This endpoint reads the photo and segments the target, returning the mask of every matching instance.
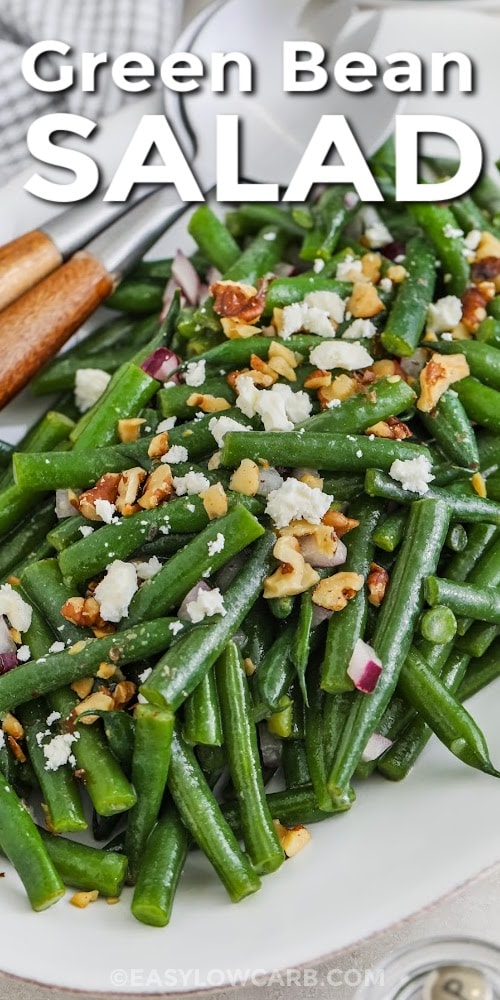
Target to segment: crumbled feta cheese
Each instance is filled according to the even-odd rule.
[[[99,369],[89,368],[82,368],[77,370],[75,380],[75,402],[79,411],[83,413],[92,407],[102,395],[110,380],[110,374]]]
[[[314,262],[313,263],[313,270],[315,273],[319,273],[324,269],[325,265],[325,261],[321,258],[315,258]]]
[[[196,598],[186,605],[186,616],[188,620],[194,623],[198,623],[207,617],[211,617],[217,614],[226,615],[226,611],[221,593],[219,588],[215,588],[211,590],[204,590],[200,589]]]
[[[182,622],[178,621],[174,621],[169,624],[169,629],[175,637],[183,628],[183,626]]]
[[[373,207],[367,206],[361,211],[364,227],[364,234],[366,241],[370,248],[376,248],[384,246],[393,241],[393,238],[390,232],[383,222],[378,213]]]
[[[265,512],[270,516],[276,527],[281,528],[286,526],[293,520],[303,519],[313,523],[318,524],[329,508],[333,498],[317,488],[311,488],[307,484],[290,477],[277,489],[270,492],[268,496]]]
[[[187,385],[193,387],[198,387],[202,385],[205,380],[206,374],[206,364],[205,360],[196,361],[190,362],[186,367],[184,375],[184,380]]]
[[[476,229],[471,229],[465,237],[464,242],[466,248],[472,251],[476,250],[481,240],[482,235],[480,230]]]
[[[287,339],[293,334],[302,330],[328,338],[334,337],[334,330],[327,313],[323,310],[302,301],[290,304],[282,309],[282,321],[279,334],[282,339]]]
[[[390,293],[392,289],[393,285],[392,280],[388,277],[383,277],[379,283],[379,287],[382,291],[386,293]]]
[[[343,321],[345,310],[345,302],[336,292],[328,291],[312,291],[306,295],[304,300],[307,306],[318,309],[327,314],[328,318],[339,324]]]
[[[106,621],[118,623],[122,618],[128,617],[128,610],[131,600],[138,588],[136,568],[132,563],[116,560],[107,567],[106,574],[94,591],[95,598],[99,604],[101,617]]]
[[[147,667],[143,672],[138,675],[138,678],[141,683],[144,683],[152,673],[152,669],[151,667]]]
[[[356,457],[360,458],[360,460],[363,456],[363,453],[361,449],[358,449],[356,452]]]
[[[256,409],[259,399],[259,391],[250,376],[242,374],[238,376],[235,382],[237,394],[236,405],[245,416],[252,418],[256,413]]]
[[[170,525],[168,524],[164,524],[159,527],[159,532],[164,535],[168,535],[170,532]]]
[[[12,628],[16,629],[20,632],[24,632],[28,630],[31,624],[32,614],[32,607],[13,589],[9,583],[5,583],[0,586],[0,615],[5,615],[8,619]]]
[[[362,345],[358,343],[347,343],[340,341],[332,341],[317,346],[310,351],[310,362],[320,369],[327,370],[338,368],[349,370],[355,370],[368,367],[373,363],[373,359]]]
[[[55,722],[61,719],[61,715],[62,714],[57,711],[52,711],[54,712],[50,713],[46,720],[46,725],[49,726],[53,725]]]
[[[443,235],[447,238],[453,239],[465,236],[463,230],[448,223],[443,228]]]
[[[269,231],[263,234],[263,239],[270,242],[275,241],[277,237],[277,233],[273,231]]]
[[[188,504],[186,504],[186,508],[189,512],[194,513],[196,508],[195,508],[194,504],[190,503]]]
[[[229,432],[244,432],[250,430],[250,428],[237,422],[232,418],[225,416],[220,417],[213,417],[209,422],[209,429],[216,442],[219,447],[222,447],[225,434]]]
[[[293,391],[287,384],[277,383],[269,391],[276,396],[280,397],[284,400],[286,413],[287,417],[295,424],[302,422],[310,415],[312,406],[311,400],[308,394],[303,391]],[[264,390],[265,394],[269,390]]]
[[[169,448],[166,454],[161,457],[161,461],[169,464],[170,465],[187,462],[189,457],[187,449],[183,446],[179,445],[174,445]]]
[[[65,733],[56,735],[47,743],[43,747],[43,752],[46,760],[45,769],[48,771],[55,771],[68,762],[71,754],[71,746],[81,735],[77,732],[72,733]]]
[[[103,521],[107,524],[117,523],[118,519],[114,517],[116,510],[116,508],[114,504],[107,500],[99,498],[95,500],[94,506],[96,512],[101,519]]]
[[[147,561],[135,563],[137,577],[142,580],[147,580],[152,578],[161,570],[162,565],[156,556],[153,556]]]
[[[335,408],[341,405],[341,400],[337,398],[334,398],[327,403],[327,408]]]
[[[177,416],[172,416],[165,419],[158,424],[156,428],[156,433],[162,433],[171,430],[175,425],[177,421]]]
[[[185,476],[179,477],[173,477],[173,484],[177,496],[191,495],[198,494],[208,489],[210,485],[209,480],[205,477],[203,473],[193,471],[189,471]]]
[[[444,341],[453,341],[453,335],[449,332],[445,332],[441,335],[441,339]]]
[[[430,482],[435,478],[431,472],[431,464],[429,460],[426,456],[420,456],[417,458],[406,460],[394,460],[388,474],[395,480],[400,482],[403,489],[423,495],[428,491]]]
[[[1,728],[0,731],[0,749],[4,747],[5,745],[5,734],[3,730]]]
[[[62,641],[56,641],[49,647],[48,652],[51,653],[55,653],[62,652],[65,648],[65,643]]]
[[[31,653],[30,649],[28,645],[22,645],[17,648],[16,654],[18,662],[22,663],[23,662],[29,661],[31,657]]]
[[[94,528],[89,525],[81,525],[78,530],[84,538],[89,536],[90,535],[94,532]]]
[[[225,541],[224,536],[220,531],[214,540],[208,542],[207,549],[208,547],[208,555],[212,556],[218,553],[222,552],[225,546]]]
[[[427,313],[427,325],[429,330],[436,333],[446,332],[452,330],[460,321],[462,317],[462,304],[460,298],[453,295],[449,295],[441,298],[429,305]]]
[[[361,260],[355,258],[348,254],[343,260],[338,263],[336,270],[336,280],[341,281],[352,282],[362,280],[362,264]]]
[[[374,337],[377,331],[373,322],[369,319],[358,318],[354,320],[344,332],[342,338],[346,340],[353,340],[370,339]]]

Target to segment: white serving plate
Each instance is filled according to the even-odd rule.
[[[160,931],[134,922],[128,907],[128,889],[118,905],[111,907],[100,901],[83,911],[72,910],[65,901],[41,914],[31,913],[17,877],[6,864],[7,877],[1,881],[0,940],[0,968],[9,974],[64,988],[109,993],[175,993],[255,980],[276,970],[294,967],[346,947],[414,913],[499,860],[500,787],[496,780],[461,766],[435,740],[408,779],[399,786],[374,778],[358,789],[358,801],[350,812],[312,827],[312,840],[306,850],[265,881],[260,892],[234,908],[204,859],[192,854],[182,877],[171,926]],[[424,55],[431,50],[461,50],[473,56],[479,80],[474,95],[411,96],[405,112],[453,114],[471,123],[487,143],[490,160],[500,153],[496,108],[499,78],[500,20],[450,9],[449,4],[434,5],[431,18],[427,2],[424,10],[386,10],[373,50],[377,55],[404,49]],[[498,726],[498,685],[474,699],[473,712],[489,737],[493,761],[500,765],[500,730]],[[2,414],[0,434],[14,440],[33,415],[26,394]],[[183,238],[182,222],[161,244],[161,253],[173,249]],[[14,231],[23,215],[13,189],[12,210],[17,213]]]

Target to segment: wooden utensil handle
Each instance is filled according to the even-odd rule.
[[[62,262],[62,255],[48,235],[40,230],[34,230],[0,247],[0,309],[3,309],[57,268]]]
[[[5,309],[0,315],[0,407],[4,406],[59,349],[66,341],[111,292],[114,286],[114,280],[99,259],[84,251],[80,251],[61,267]]]

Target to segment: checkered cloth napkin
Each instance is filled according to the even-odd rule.
[[[44,93],[36,91],[25,82],[21,72],[22,57],[28,47],[42,39],[55,39],[70,45],[73,51],[66,57],[52,56],[54,76],[62,61],[71,63],[77,73],[80,65],[80,53],[84,51],[107,52],[110,62],[119,55],[131,51],[146,52],[157,64],[170,52],[178,34],[184,0],[0,0],[0,183],[5,182],[23,168],[27,156],[26,133],[31,122],[40,115],[60,111],[84,115],[95,121],[118,110],[125,102],[137,96],[122,91],[113,83],[110,70],[103,67],[98,70],[98,92],[82,93],[78,83],[70,89],[57,93]],[[48,76],[51,70],[46,61],[42,74]]]

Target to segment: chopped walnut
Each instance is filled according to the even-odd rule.
[[[145,470],[140,467],[134,467],[123,472],[118,485],[118,492],[115,503],[116,508],[119,513],[124,516],[129,516],[140,509],[137,500],[146,476]]]
[[[322,408],[327,408],[329,402],[333,400],[338,400],[342,401],[355,394],[358,390],[358,384],[356,378],[343,373],[334,378],[330,385],[319,389],[318,396]]]
[[[378,291],[373,284],[366,284],[358,281],[354,283],[353,290],[347,304],[347,311],[351,313],[354,318],[370,318],[375,316],[386,309],[378,295]]]
[[[324,370],[316,369],[306,379],[304,383],[304,389],[317,389],[326,387],[330,385],[332,381],[332,376],[330,372]]]
[[[311,835],[304,825],[298,825],[288,828],[282,825],[279,820],[273,820],[273,824],[279,840],[287,859],[293,857],[301,851],[311,839]]]
[[[333,528],[325,523],[315,524],[304,520],[293,521],[287,526],[279,531],[280,537],[292,537],[298,540],[301,553],[308,562],[312,553],[316,556],[323,557],[323,560],[329,560],[334,556],[338,545],[338,538]]]
[[[312,489],[316,488],[318,489],[323,490],[324,480],[320,476],[316,475],[311,472],[306,472],[300,477],[299,481],[304,483]]]
[[[62,616],[67,620],[78,626],[87,627],[100,626],[105,624],[101,618],[98,601],[93,597],[81,597],[77,596],[68,599],[61,609]]]
[[[487,485],[485,480],[483,476],[480,472],[476,472],[471,478],[471,484],[477,495],[483,498],[487,498]]]
[[[281,564],[276,571],[265,580],[263,595],[266,599],[277,597],[291,596],[302,593],[318,582],[319,575],[305,560],[301,553],[298,540],[292,536],[281,536],[277,541],[273,550],[273,555]]]
[[[257,290],[254,286],[227,280],[222,280],[214,283],[209,287],[210,294],[214,296],[214,310],[219,316],[235,319],[245,324],[254,324],[261,316],[265,306],[267,287],[267,281],[264,279],[259,282]]]
[[[387,270],[386,275],[393,283],[397,284],[402,282],[407,276],[407,272],[405,268],[400,264],[395,264],[390,266]]]
[[[163,464],[159,466],[148,476],[142,496],[138,500],[139,506],[144,509],[152,509],[157,507],[164,501],[170,498],[174,490],[171,470],[169,464]]]
[[[97,691],[90,694],[78,703],[73,709],[71,715],[77,717],[91,710],[102,711],[111,711],[114,707],[114,700],[112,696],[101,691]],[[83,724],[90,725],[95,723],[99,717],[98,715],[89,714],[82,717],[81,721]]]
[[[115,675],[117,670],[115,666],[108,663],[104,661],[100,664],[96,674],[97,678],[109,679]]]
[[[132,681],[123,680],[117,684],[113,691],[113,695],[114,707],[118,709],[127,704],[136,694],[136,686]]]
[[[221,455],[220,451],[215,451],[212,455],[208,460],[207,467],[209,471],[215,471],[220,468],[221,460]]]
[[[492,283],[494,290],[499,290],[500,274],[500,256],[486,256],[472,264],[471,276],[474,283],[481,286],[485,282]]]
[[[364,276],[375,285],[380,279],[382,259],[380,254],[370,252],[363,255],[361,259],[361,269]]]
[[[334,529],[337,537],[341,538],[345,534],[350,531],[359,526],[359,521],[353,518],[348,517],[340,511],[330,510],[323,516],[322,523],[328,525]]]
[[[385,421],[380,421],[371,427],[366,429],[364,433],[367,435],[373,435],[376,437],[397,440],[403,440],[412,436],[412,432],[408,425],[394,417],[390,417]]]
[[[378,607],[382,604],[389,581],[389,577],[387,571],[376,563],[371,563],[369,573],[367,579],[367,586],[369,594],[368,600],[373,606]]]
[[[243,658],[243,666],[246,676],[253,676],[257,669],[256,665],[250,657]]]
[[[380,378],[403,374],[402,370],[398,362],[392,359],[382,359],[374,362],[371,368],[377,379]]]
[[[214,413],[229,409],[231,405],[224,397],[216,397],[210,394],[192,393],[187,400],[187,405],[195,407],[205,413]]]
[[[80,699],[86,698],[92,690],[94,681],[94,677],[85,677],[76,680],[70,685],[71,689],[77,694]]]
[[[80,891],[71,895],[69,902],[74,906],[78,908],[86,908],[91,903],[98,899],[98,890],[91,890],[89,891]]]
[[[9,712],[3,718],[1,729],[8,735],[12,736],[14,739],[19,740],[24,737],[24,730],[22,725],[14,715]]]
[[[254,371],[266,376],[272,380],[271,384],[278,380],[278,373],[271,368],[268,363],[255,354],[252,354],[250,360],[251,369]]]
[[[416,407],[423,412],[431,412],[445,391],[455,382],[469,375],[469,367],[464,354],[456,354],[445,356],[434,353],[420,374],[420,383],[421,391]]]
[[[228,498],[221,483],[219,481],[200,494],[206,512],[210,520],[224,516],[227,512],[228,508]]]
[[[153,459],[160,459],[168,452],[169,442],[168,432],[164,431],[154,436],[151,441],[148,447],[148,456]]]
[[[269,388],[277,378],[277,373],[269,374],[251,369],[244,369],[231,372],[227,375],[227,382],[235,393],[237,390],[236,383],[239,376],[244,375],[249,377],[253,382],[255,386],[263,388]]]
[[[26,762],[26,755],[16,739],[12,735],[7,735],[7,742],[12,753],[14,757],[18,763],[22,763]]]
[[[78,501],[79,511],[86,519],[97,521],[103,520],[97,513],[95,507],[96,500],[105,500],[112,504],[115,504],[121,475],[120,473],[105,473],[97,482],[94,487],[80,494]]]
[[[145,418],[134,417],[136,418],[119,419],[118,424],[118,435],[121,442],[125,443],[134,442],[139,439],[141,426],[145,423]]]
[[[248,496],[255,496],[258,490],[259,484],[259,468],[257,464],[249,459],[243,459],[239,466],[232,474],[229,484],[230,489]]]
[[[491,233],[487,231],[482,231],[481,238],[475,253],[475,261],[477,262],[490,257],[500,258],[500,240]]]
[[[223,317],[221,320],[221,325],[225,336],[229,339],[246,339],[255,336],[256,331],[254,326],[250,325],[229,317]]]
[[[320,581],[314,591],[312,597],[314,603],[328,610],[335,611],[341,611],[347,604],[363,586],[364,580],[361,575],[351,572],[342,571],[336,573],[331,576]]]
[[[463,295],[461,300],[463,309],[461,323],[469,332],[475,332],[486,315],[486,307],[488,300],[478,286],[467,288]]]
[[[268,357],[268,367],[274,372],[290,381],[296,381],[295,369],[298,363],[297,357],[293,351],[276,341],[272,341],[269,348]]]

